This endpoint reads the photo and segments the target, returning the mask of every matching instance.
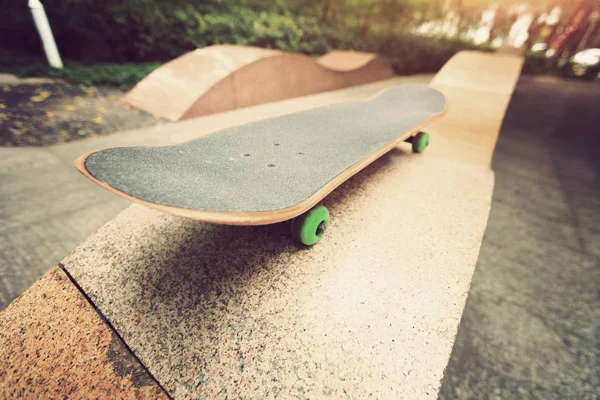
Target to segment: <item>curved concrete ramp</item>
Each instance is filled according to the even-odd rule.
[[[432,146],[432,150],[445,154],[450,158],[460,157],[463,161],[488,167],[491,161],[504,116],[521,71],[524,59],[518,56],[470,51],[462,51],[451,58],[436,75],[429,85],[442,92],[446,96],[449,106],[443,119],[435,121],[428,127],[428,131],[434,135],[442,131],[450,140],[444,148]]]
[[[368,53],[353,51],[344,51],[334,50],[316,59],[317,63],[333,71],[349,71],[361,69],[374,62],[379,62],[376,60],[387,60],[385,57],[374,53]]]
[[[158,68],[137,84],[125,97],[126,102],[137,108],[172,121],[190,118],[296,97],[362,84],[392,77],[393,73],[390,62],[384,57],[376,54],[345,51],[334,51],[315,60],[305,55],[253,47],[226,45],[218,45],[192,51]]]
[[[485,53],[477,51],[461,51],[453,56],[440,70],[435,76],[431,83],[431,87],[446,86],[460,87],[464,89],[508,94],[512,94],[517,81],[519,77],[523,62],[523,58],[519,56],[514,55],[491,53]]]
[[[425,154],[410,154],[408,143],[399,146],[342,185],[326,199],[334,222],[325,239],[310,250],[299,248],[289,241],[286,224],[263,227],[236,227],[201,223],[133,205],[79,246],[60,263],[66,274],[53,273],[20,301],[21,306],[0,314],[14,330],[8,331],[0,353],[0,390],[24,387],[45,394],[56,387],[71,395],[73,378],[94,376],[97,381],[75,379],[85,397],[103,397],[102,390],[115,382],[110,370],[122,377],[121,387],[113,386],[112,397],[158,397],[162,394],[151,385],[138,389],[141,378],[155,379],[171,398],[351,398],[436,399],[466,299],[489,212],[494,177],[487,161],[511,95],[507,88],[516,81],[522,60],[462,52],[435,78],[432,85],[446,94],[449,109],[430,130],[433,139]],[[177,143],[232,126],[343,101],[367,97],[382,89],[409,79],[400,77],[384,82],[267,105],[118,135],[121,145],[161,145]],[[64,159],[75,146],[83,152],[106,146],[112,137],[53,147],[52,156]],[[85,312],[63,305],[74,303],[73,288],[62,296],[52,295],[73,281],[93,304]],[[114,353],[124,342],[140,363],[131,367]],[[467,88],[453,78],[459,66],[475,69]],[[79,369],[64,373],[69,351],[86,363]],[[106,328],[87,315],[96,311],[111,325]],[[106,329],[114,329],[119,343],[107,343]],[[56,320],[62,330],[71,329],[62,339]],[[13,321],[31,329],[26,332]],[[495,83],[504,78],[504,86]]]

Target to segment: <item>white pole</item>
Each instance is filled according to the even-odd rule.
[[[46,14],[43,6],[39,0],[29,0],[28,5],[31,10],[37,29],[41,38],[47,59],[51,67],[62,69],[63,65],[55,42],[53,36]]]

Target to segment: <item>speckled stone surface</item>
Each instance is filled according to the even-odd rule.
[[[92,154],[85,160],[85,167],[92,176],[118,190],[139,199],[158,204],[197,210],[247,212],[255,212],[285,209],[301,203],[329,183],[348,168],[433,116],[444,111],[446,104],[444,95],[426,85],[399,85],[388,89],[367,101],[345,102],[338,104],[285,115],[219,131],[189,142],[167,147],[123,147],[106,149]]]
[[[291,242],[286,223],[259,227],[236,227],[212,225],[164,214],[134,204],[63,259],[63,264],[163,387],[175,398],[364,398],[409,399],[436,398],[454,341],[487,220],[493,184],[489,161],[510,91],[480,97],[437,82],[445,95],[460,104],[431,129],[433,139],[426,153],[415,155],[405,143],[345,183],[324,200],[333,218],[325,238],[309,250]],[[371,95],[377,84],[232,112],[162,128],[149,135],[156,144],[175,143],[220,129],[265,117]]]
[[[63,271],[55,267],[36,282],[23,294],[0,313],[0,398],[10,399],[23,398],[35,399],[52,398],[78,398],[167,399],[166,395],[101,318],[69,279]]]
[[[258,227],[239,227],[212,225],[165,214],[136,205],[130,207],[82,244],[62,261],[64,265],[162,386],[175,398],[367,398],[435,398],[455,337],[488,216],[493,183],[493,172],[430,154],[413,155],[405,143],[342,185],[325,200],[333,219],[325,239],[312,248],[303,248],[290,241],[287,223]],[[431,145],[444,146],[448,140],[439,135]]]

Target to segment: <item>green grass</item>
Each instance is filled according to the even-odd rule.
[[[118,87],[125,90],[130,88],[163,63],[158,62],[147,63],[105,64],[86,64],[65,60],[63,69],[50,68],[44,60],[23,56],[0,54],[0,73],[11,73],[21,78],[28,77],[45,77],[64,80],[72,84],[89,86],[100,85],[106,85]]]

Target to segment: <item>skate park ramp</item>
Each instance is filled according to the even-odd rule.
[[[289,238],[287,224],[247,227],[206,224],[133,205],[79,246],[61,263],[168,394],[176,399],[233,397],[238,398],[292,397],[314,398],[350,396],[354,398],[436,399],[461,317],[489,213],[494,179],[488,160],[520,70],[521,59],[475,53],[459,53],[436,76],[431,84],[447,96],[447,112],[429,130],[433,141],[424,154],[411,154],[407,144],[401,144],[330,194],[325,200],[332,216],[332,227],[322,241],[309,250],[295,247]],[[152,134],[162,142],[153,144],[179,143],[233,125],[368,96],[407,79],[401,76],[386,81],[161,126]],[[148,145],[149,139],[138,132],[130,136]],[[472,78],[461,81],[463,67]]]
[[[176,121],[296,97],[344,88],[393,77],[392,64],[384,57],[378,54],[349,51],[333,51],[317,59],[305,55],[255,47],[228,45],[216,45],[192,51],[165,64],[154,71],[136,85],[125,97],[125,101],[134,107],[172,121]]]
[[[286,223],[256,228],[206,224],[133,205],[103,227],[60,262],[64,285],[74,284],[145,369],[170,398],[355,398],[436,399],[456,335],[488,217],[495,177],[483,155],[493,151],[493,143],[504,116],[502,108],[508,103],[512,92],[490,82],[503,78],[506,86],[519,77],[520,59],[491,58],[477,53],[453,58],[431,84],[447,95],[448,112],[426,130],[432,132],[432,142],[424,154],[411,154],[409,144],[401,144],[334,191],[327,199],[333,222],[326,238],[309,250],[291,244]],[[397,77],[385,81],[245,109],[119,134],[119,145],[162,145],[178,143],[236,125],[344,101],[367,98],[381,90],[419,77]],[[47,353],[31,351],[14,367],[15,387],[37,388],[42,394],[47,388],[28,378],[40,375],[40,365],[46,366],[51,379],[60,380],[64,389],[76,374],[61,374],[61,358],[46,357]],[[503,63],[510,73],[474,74],[467,88],[453,78],[457,67],[485,66]],[[108,146],[109,136],[97,140],[70,144],[52,149],[54,156],[66,161],[76,145],[80,153]],[[64,337],[41,321],[29,335],[47,348],[55,348]],[[115,363],[115,346],[109,346],[111,364],[122,376],[123,364]],[[23,343],[16,340],[0,350],[16,352]],[[75,353],[93,347],[70,344],[64,348]],[[47,311],[47,307],[23,307],[26,313]],[[81,318],[76,333],[91,331]],[[151,396],[150,386],[135,397]],[[52,305],[52,296],[37,296]],[[105,360],[101,354],[86,364]],[[104,335],[92,343],[104,344]],[[116,397],[128,397],[115,389]],[[14,312],[15,321],[25,320]]]
[[[463,51],[453,56],[434,77],[429,85],[445,94],[449,106],[443,119],[435,121],[427,128],[433,135],[440,131],[450,140],[443,148],[435,146],[431,149],[444,154],[450,158],[455,158],[459,152],[465,162],[489,167],[505,113],[521,71],[523,63],[523,57],[502,53],[485,53],[474,51]]]

